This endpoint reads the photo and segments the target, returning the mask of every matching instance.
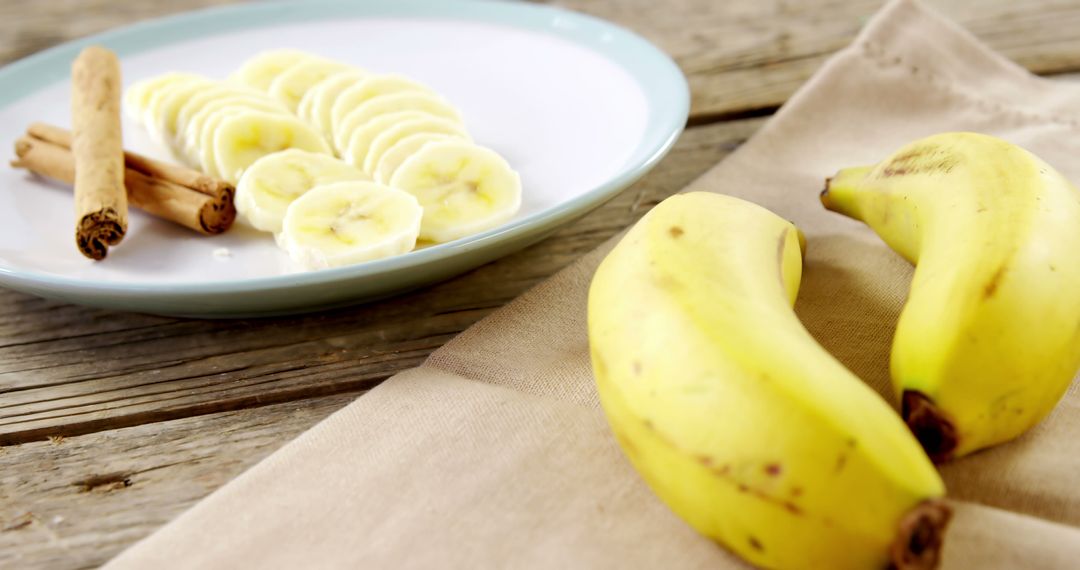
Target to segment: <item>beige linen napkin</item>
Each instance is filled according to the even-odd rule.
[[[587,349],[585,303],[589,279],[611,242],[452,340],[419,368],[399,375],[347,406],[113,561],[107,568],[190,568],[499,567],[742,568],[745,564],[688,528],[656,499],[622,457],[608,431],[594,391]],[[890,3],[849,48],[836,55],[749,143],[687,188],[732,194],[760,203],[799,225],[808,235],[808,254],[797,312],[814,335],[856,373],[887,396],[889,342],[913,271],[864,226],[823,210],[817,200],[824,178],[842,166],[875,162],[908,140],[946,130],[980,130],[1020,143],[1080,183],[1080,87],[1037,79],[987,50],[971,36],[910,0]],[[1054,414],[1023,439],[942,467],[957,512],[945,548],[945,568],[1077,568],[1080,563],[1080,399],[1075,383]]]

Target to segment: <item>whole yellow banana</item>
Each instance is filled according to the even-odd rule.
[[[794,225],[751,203],[718,194],[692,193],[670,197],[652,210],[620,242],[598,268],[589,292],[588,325],[593,367],[602,404],[621,449],[652,488],[688,524],[755,564],[769,568],[812,569],[884,568],[891,561],[901,568],[934,568],[950,511],[940,500],[944,484],[915,439],[886,402],[827,353],[803,327],[792,309],[801,277],[801,234]]]
[[[845,169],[829,180],[821,199],[826,208],[865,222],[892,248],[917,266],[909,295],[897,325],[890,368],[905,420],[934,460],[941,461],[1015,438],[1047,415],[1063,394],[1080,366],[1080,193],[1060,173],[1024,149],[994,137],[972,133],[944,133],[913,142],[875,166]]]

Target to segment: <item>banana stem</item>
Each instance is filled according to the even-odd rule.
[[[900,523],[899,532],[891,548],[892,565],[897,570],[930,570],[936,568],[940,561],[944,534],[952,515],[952,509],[941,499],[931,499],[922,502],[906,514]]]
[[[940,463],[950,459],[958,444],[959,439],[956,427],[950,418],[928,397],[919,391],[911,390],[905,390],[902,395],[901,408],[902,417],[933,462]]]

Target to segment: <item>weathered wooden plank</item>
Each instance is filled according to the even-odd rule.
[[[0,450],[0,568],[23,569],[68,569],[96,567],[130,544],[142,538],[274,450],[359,395],[353,392],[342,394],[110,431],[60,440],[30,443]]]
[[[54,45],[131,23],[212,6],[239,3],[243,0],[196,0],[121,2],[114,0],[50,0],[46,2],[23,0],[10,0],[0,3],[0,64],[18,59]]]
[[[550,0],[553,4],[600,16],[640,32],[673,56],[687,75],[693,92],[692,121],[699,123],[726,117],[765,113],[783,103],[832,53],[848,44],[868,17],[882,5],[885,0],[826,0],[804,1],[778,0],[680,0],[674,3],[649,0]],[[1073,33],[1080,25],[1080,3],[1069,0],[926,0],[1008,57],[1041,75],[1080,70],[1080,35]],[[186,0],[179,2],[116,3],[105,0],[58,0],[35,3],[32,11],[19,2],[0,3],[0,62],[10,61],[52,44],[146,18],[204,6],[232,3],[236,0]]]
[[[717,2],[713,0],[680,0],[676,2],[657,2],[649,0],[554,0],[555,4],[609,19],[634,29],[672,55],[688,77],[692,92],[692,121],[700,123],[719,118],[766,112],[782,104],[831,54],[849,44],[866,20],[884,4],[884,0],[746,0]],[[1080,36],[1074,32],[1080,24],[1080,3],[1067,0],[925,0],[1007,57],[1041,75],[1080,70]]]
[[[372,305],[303,316],[259,320],[199,321],[116,313],[33,299],[13,292],[0,292],[0,355],[0,445],[42,439],[50,435],[70,435],[370,387],[388,375],[415,365],[449,338],[633,222],[653,204],[680,189],[735,148],[762,124],[757,118],[691,129],[655,170],[608,204],[538,245],[430,289]]]

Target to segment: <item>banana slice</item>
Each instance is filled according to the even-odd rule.
[[[200,147],[203,143],[203,131],[208,121],[222,110],[229,109],[244,109],[283,114],[288,114],[288,110],[280,102],[266,99],[253,99],[243,95],[222,97],[205,105],[191,117],[183,131],[178,131],[178,145],[186,156],[197,159]]]
[[[418,92],[435,94],[433,90],[422,84],[401,75],[392,74],[370,76],[342,91],[334,101],[331,106],[330,124],[333,130],[332,134],[336,136],[337,128],[351,111],[371,99],[383,95],[402,92]]]
[[[428,142],[452,139],[454,136],[442,134],[424,133],[418,133],[403,138],[386,151],[379,160],[372,176],[376,182],[388,185],[393,174],[402,163]]]
[[[332,135],[331,120],[331,110],[335,102],[343,91],[365,79],[368,75],[356,70],[352,70],[335,74],[323,80],[305,94],[298,108],[298,115],[306,121],[316,126],[329,139]]]
[[[518,211],[521,203],[521,182],[519,176],[500,155],[489,149],[462,140],[448,140],[427,143],[398,167],[391,178],[391,186],[415,195],[424,210],[420,238],[436,242],[447,242],[495,227],[509,219]]]
[[[206,107],[214,104],[219,101],[235,98],[244,98],[248,100],[270,103],[276,102],[274,99],[263,93],[247,87],[223,82],[216,82],[206,88],[191,96],[175,113],[174,126],[175,133],[181,134],[186,132],[187,126],[193,117]]]
[[[319,133],[295,116],[275,114],[257,111],[246,111],[239,114],[227,116],[214,132],[213,157],[222,178],[233,183],[239,179],[245,169],[261,157],[284,149],[293,148],[319,153],[330,154],[329,146]]]
[[[324,79],[334,74],[352,69],[346,64],[321,58],[311,58],[300,62],[282,71],[271,83],[268,90],[270,95],[286,104],[291,111],[296,111],[300,102],[308,90]]]
[[[199,76],[189,73],[171,72],[152,77],[135,83],[125,90],[123,101],[125,110],[129,116],[140,123],[144,122],[145,112],[153,95],[178,82],[199,78]]]
[[[244,113],[246,109],[231,107],[220,110],[207,120],[199,137],[198,148],[193,157],[189,157],[189,163],[200,168],[205,173],[217,178],[224,178],[217,162],[214,144],[214,139],[217,131],[226,118]]]
[[[161,144],[171,145],[173,136],[175,132],[175,119],[179,109],[192,97],[213,85],[212,81],[203,77],[195,76],[170,83],[151,95],[148,100],[143,115],[143,123],[150,135]]]
[[[361,169],[371,144],[378,135],[403,121],[424,118],[435,118],[434,116],[421,111],[402,111],[379,115],[358,128],[354,129],[348,139],[343,152],[338,153],[344,160]]]
[[[293,113],[306,122],[311,123],[310,115],[312,103],[310,95],[318,85],[318,83],[310,89],[308,91],[298,104],[297,108]],[[329,79],[331,76],[323,80]]]
[[[269,232],[280,233],[287,208],[297,198],[317,186],[344,181],[371,181],[366,174],[331,156],[294,149],[290,149],[264,156],[256,161],[243,173],[237,185],[235,199],[237,211],[255,228]]]
[[[255,110],[286,114],[290,112],[279,102],[263,97],[253,97],[245,95],[226,95],[208,102],[197,111],[182,125],[178,119],[177,124],[177,144],[187,156],[197,156],[203,128],[209,118],[215,115],[219,110],[227,108],[244,108]]]
[[[314,188],[292,202],[285,215],[279,243],[298,264],[308,269],[319,269],[356,263],[405,253],[414,249],[419,232],[423,211],[415,198],[409,194],[372,182],[340,182]]]
[[[401,92],[374,97],[355,108],[339,123],[334,123],[334,143],[347,143],[354,130],[363,126],[369,121],[379,115],[401,111],[421,111],[439,117],[462,123],[461,115],[449,102],[437,95],[423,92]]]
[[[403,138],[414,134],[427,133],[451,135],[466,140],[471,140],[465,129],[460,123],[446,119],[435,117],[425,117],[402,121],[378,134],[372,141],[363,162],[363,171],[373,175],[378,162],[386,151]]]
[[[274,79],[286,69],[295,64],[307,59],[312,59],[314,56],[298,50],[288,49],[280,49],[261,52],[249,59],[235,72],[229,77],[230,81],[251,87],[260,91],[267,91]]]
[[[189,125],[189,131],[186,137],[191,146],[184,146],[191,164],[199,166],[206,173],[218,178],[222,177],[216,158],[214,150],[214,137],[218,129],[227,117],[240,114],[249,111],[262,111],[274,114],[289,116],[288,112],[276,107],[270,108],[262,108],[249,102],[243,105],[226,106],[218,109],[210,114],[199,128],[197,133],[191,131],[195,123]],[[279,104],[276,100],[273,104]]]

